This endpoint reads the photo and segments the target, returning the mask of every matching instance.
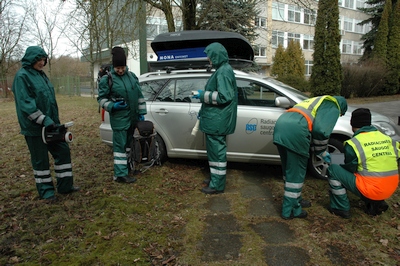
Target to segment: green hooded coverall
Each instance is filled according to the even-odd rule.
[[[50,171],[48,151],[53,156],[55,164],[55,173],[57,181],[57,191],[60,193],[69,193],[73,188],[73,180],[70,150],[67,142],[61,142],[45,144],[42,139],[42,128],[54,124],[59,125],[60,123],[57,103],[53,86],[44,72],[34,69],[33,65],[41,59],[49,57],[41,47],[35,46],[29,46],[22,60],[22,67],[16,74],[13,81],[12,90],[14,94],[17,114],[22,134],[24,135],[30,152],[32,165],[37,188],[40,198],[46,199],[54,197],[54,187]]]
[[[347,102],[342,96],[319,96],[323,97],[322,102],[316,107],[314,119],[312,123],[312,129],[310,132],[308,123],[304,115],[298,112],[286,112],[280,116],[276,123],[273,135],[273,140],[278,149],[281,158],[283,175],[285,176],[285,190],[283,200],[282,213],[282,217],[288,218],[292,215],[295,217],[300,215],[302,211],[300,203],[301,199],[301,193],[307,169],[310,147],[318,154],[320,154],[327,150],[328,141],[339,116],[344,114],[347,110]],[[317,97],[308,100],[317,102],[321,98]]]
[[[216,70],[212,75],[205,86],[205,90],[200,92],[199,98],[202,104],[199,114],[200,124],[199,129],[205,133],[207,153],[211,176],[209,187],[218,191],[224,191],[225,187],[227,162],[226,155],[227,148],[226,141],[226,135],[234,133],[236,125],[237,115],[238,92],[234,73],[232,68],[229,64],[228,54],[224,46],[219,43],[212,43],[206,47],[205,52],[207,56]]]
[[[116,73],[112,65],[111,70],[113,84],[111,88],[109,87],[108,76],[104,75],[100,80],[99,87],[98,101],[101,107],[110,113],[110,122],[113,133],[113,145],[114,167],[114,181],[119,177],[127,177],[129,172],[126,155],[130,148],[130,144],[133,138],[134,129],[139,119],[139,115],[145,115],[147,112],[145,99],[144,98],[139,84],[137,76],[126,67],[125,73],[121,76]],[[113,109],[114,103],[121,100],[125,101],[128,106],[126,109],[120,110]]]

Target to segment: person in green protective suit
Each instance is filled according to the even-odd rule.
[[[48,56],[42,48],[37,46],[31,46],[26,49],[25,54],[22,59],[22,67],[15,75],[12,88],[15,98],[16,109],[21,132],[24,136],[31,155],[31,163],[33,168],[36,185],[40,199],[52,200],[56,199],[55,194],[55,190],[50,170],[49,159],[49,151],[54,159],[54,165],[58,193],[64,194],[73,192],[80,189],[73,186],[73,179],[70,150],[67,142],[58,142],[45,144],[42,139],[42,131],[43,127],[50,129],[60,124],[58,108],[56,100],[54,88],[50,81],[42,69],[46,65]]]
[[[389,207],[385,200],[392,196],[398,187],[399,179],[398,163],[400,150],[396,142],[388,136],[382,133],[375,127],[371,125],[371,113],[369,109],[365,108],[358,108],[352,112],[352,116],[350,122],[354,135],[350,140],[345,141],[344,148],[344,164],[339,165],[335,164],[331,164],[328,168],[328,174],[330,189],[330,205],[328,208],[329,212],[346,219],[350,218],[350,203],[346,191],[350,191],[362,199],[365,203],[365,212],[372,216],[379,215],[386,211]]]
[[[238,92],[234,73],[232,68],[229,63],[228,54],[224,46],[219,43],[212,43],[206,47],[205,52],[211,64],[216,70],[212,75],[205,86],[205,90],[199,90],[195,98],[199,98],[202,104],[199,114],[200,125],[199,129],[205,133],[207,154],[209,163],[211,179],[204,180],[208,187],[202,188],[202,192],[206,194],[211,194],[224,193],[226,181],[227,161],[226,154],[227,148],[226,139],[227,135],[234,133],[236,125],[237,115]]]
[[[144,98],[136,75],[127,68],[126,63],[126,57],[124,49],[117,46],[112,49],[112,65],[111,69],[112,81],[112,86],[109,86],[108,76],[106,75],[101,78],[99,85],[98,101],[100,106],[110,113],[110,122],[113,132],[114,182],[133,183],[137,179],[133,177],[129,177],[129,171],[127,157],[133,137],[134,128],[139,120],[144,120],[144,115],[147,113],[146,108],[146,103]]]
[[[307,212],[301,209],[312,205],[309,201],[302,199],[301,194],[307,169],[310,149],[317,155],[321,156],[324,161],[330,163],[330,155],[328,151],[328,141],[339,116],[344,115],[347,110],[347,102],[342,96],[330,96],[326,95],[308,99],[302,102],[297,104],[280,116],[276,123],[273,135],[273,140],[278,149],[280,155],[285,183],[281,217],[284,219],[301,218],[307,217]]]

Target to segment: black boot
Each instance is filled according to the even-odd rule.
[[[372,200],[368,200],[367,202],[366,200],[366,209],[365,211],[368,215],[375,216],[382,214],[382,212],[386,212],[389,207],[387,203],[383,200],[377,201]]]
[[[202,188],[201,191],[202,192],[206,194],[217,194],[224,193],[223,189],[222,191],[221,191],[211,188],[207,186],[207,187]]]
[[[328,211],[333,214],[341,217],[345,219],[349,219],[351,216],[349,211],[341,210],[329,207],[328,206]]]
[[[303,219],[307,217],[308,215],[306,211],[304,210],[302,210],[300,214],[298,216],[294,216],[293,213],[293,211],[289,217],[280,216],[285,220],[290,220],[294,218],[298,218]]]
[[[132,183],[136,182],[136,178],[133,178],[126,176],[122,177],[117,177],[114,179],[116,182],[123,183]]]

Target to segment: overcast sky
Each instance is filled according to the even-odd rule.
[[[43,18],[42,4],[48,18],[52,18],[56,17],[59,22],[59,24],[63,23],[63,17],[69,13],[73,9],[74,5],[72,0],[67,0],[62,3],[62,7],[59,13],[55,12],[56,8],[61,2],[61,0],[25,0],[28,2],[27,6],[31,5],[28,3],[33,3],[37,8],[36,13],[41,24],[43,25],[43,31],[47,34],[44,24],[44,21],[41,21]],[[65,37],[61,37],[57,44],[55,50],[54,55],[58,56],[63,55],[69,55],[75,57],[80,57],[80,54],[75,47],[72,46],[69,40]],[[23,7],[14,6],[16,13],[23,15],[24,13]],[[60,35],[59,31],[56,27],[52,33],[55,39]],[[25,46],[37,45],[34,40]],[[37,38],[32,37],[32,41]],[[42,47],[46,50],[48,48]],[[34,34],[38,33],[31,33]]]

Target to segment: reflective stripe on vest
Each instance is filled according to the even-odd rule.
[[[324,96],[321,96],[308,99],[301,102],[297,104],[288,110],[286,111],[289,112],[297,112],[301,114],[306,118],[308,125],[309,132],[310,131],[312,131],[313,123],[317,110],[321,104],[325,99],[334,102],[337,106],[340,111],[340,107],[337,101],[334,97],[327,95]]]
[[[398,149],[396,147],[396,142],[392,140],[389,136],[385,135],[378,131],[373,131],[369,132],[364,132],[357,135],[351,139],[344,142],[349,144],[354,150],[358,159],[358,166],[355,175],[357,177],[356,182],[357,187],[363,195],[370,199],[377,200],[384,199],[392,194],[396,188],[398,183],[398,167],[397,160],[399,157]],[[375,188],[367,186],[372,184]]]

